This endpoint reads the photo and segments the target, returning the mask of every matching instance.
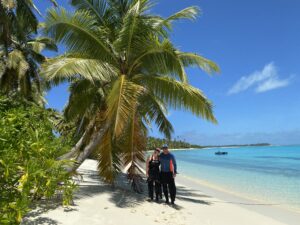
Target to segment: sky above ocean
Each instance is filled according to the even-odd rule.
[[[174,137],[198,144],[209,145],[267,142],[274,144],[300,144],[300,49],[300,0],[254,0],[250,1],[230,0],[223,1],[217,0],[159,0],[154,8],[153,13],[167,16],[187,6],[196,5],[201,8],[201,15],[195,22],[183,21],[175,23],[171,39],[179,49],[200,54],[216,62],[221,67],[221,74],[210,76],[195,68],[191,68],[187,70],[192,85],[201,89],[214,104],[214,111],[218,121],[218,125],[214,125],[195,117],[189,113],[170,110],[168,117],[173,124],[175,129]],[[68,99],[67,83],[54,88],[47,94],[48,106],[62,110]],[[50,4],[36,0],[36,2],[43,13]],[[60,45],[58,53],[45,52],[49,56],[53,56],[64,52],[64,47]],[[59,4],[71,10],[66,1],[58,0]],[[160,137],[159,133],[154,127],[149,134]]]

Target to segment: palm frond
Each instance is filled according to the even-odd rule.
[[[121,75],[114,83],[112,87],[110,92],[107,97],[107,118],[109,122],[113,128],[113,138],[119,137],[124,131],[124,129],[128,122],[128,118],[133,114],[136,109],[136,103],[138,100],[138,98],[142,93],[144,89],[143,87],[127,80],[126,75]]]
[[[96,16],[98,20],[99,21],[101,22],[100,25],[104,25],[106,21],[104,21],[104,17],[106,12],[108,8],[108,4],[106,0],[71,0],[71,4],[80,10],[88,10],[91,14]]]
[[[79,52],[83,52],[96,56],[100,59],[106,60],[108,62],[117,62],[116,58],[111,50],[111,47],[107,41],[100,27],[95,26],[95,17],[91,15],[88,11],[79,10],[74,13],[72,12],[68,12],[64,9],[57,10],[53,9],[50,9],[47,14],[46,19],[44,32],[55,40],[59,42],[65,43],[69,51]]]
[[[142,189],[140,187],[142,182],[141,176],[142,170],[141,172],[138,166],[145,162],[145,156],[144,151],[146,147],[146,141],[147,133],[145,127],[143,127],[142,122],[137,116],[136,118],[136,113],[133,113],[129,119],[128,129],[124,133],[122,145],[122,153],[123,151],[122,157],[125,167],[128,167],[127,174],[129,180],[131,180],[133,189],[138,192]]]
[[[17,70],[17,76],[18,74],[19,78],[25,75],[29,68],[29,66],[22,52],[16,49],[16,50],[11,51],[8,56],[7,63],[7,67],[10,69],[14,69],[16,72]]]
[[[199,14],[200,12],[200,11],[199,7],[195,6],[191,6],[189,7],[188,7],[175,13],[167,18],[166,21],[168,21],[168,22],[177,20],[186,19],[195,20]]]
[[[18,20],[22,20],[22,23],[26,24],[27,26],[26,30],[27,29],[29,28],[33,30],[31,31],[37,32],[38,22],[38,20],[31,8],[38,10],[36,7],[34,8],[34,5],[32,1],[30,0],[25,1],[23,0],[17,0],[16,9],[16,15],[18,19]],[[36,12],[40,13],[39,11]]]
[[[169,106],[175,109],[182,110],[187,110],[193,113],[194,115],[199,116],[211,122],[216,123],[217,122],[213,114],[213,108],[212,104],[200,90],[186,83],[183,83],[169,77],[155,76],[145,76],[137,75],[132,79],[137,83],[145,86],[158,97]]]
[[[58,4],[56,0],[50,0],[51,3],[56,7],[58,7]]]
[[[54,41],[50,38],[46,37],[41,37],[31,40],[30,39],[27,43],[32,49],[34,51],[37,53],[41,53],[42,51],[46,49],[47,50],[57,51],[58,50],[57,46]]]
[[[178,78],[185,83],[187,81],[187,77],[185,73],[180,60],[177,54],[175,49],[172,44],[168,39],[164,39],[161,43],[158,39],[154,39],[144,47],[145,50],[138,56],[136,58],[132,63],[129,69],[129,73],[130,73],[141,68],[145,68],[149,74],[159,74],[171,76]]]
[[[1,3],[3,7],[9,10],[14,8],[16,5],[16,4],[15,0],[1,0],[0,3],[0,5]]]
[[[138,109],[140,114],[141,115],[142,115],[149,124],[150,126],[153,121],[159,130],[167,139],[171,139],[171,135],[174,131],[174,129],[171,123],[168,119],[166,115],[167,115],[167,110],[166,106],[159,98],[155,96],[151,93],[146,93],[148,94],[143,95],[141,101],[144,104]]]
[[[117,149],[113,144],[112,132],[110,128],[109,128],[103,132],[105,133],[103,134],[101,143],[97,150],[98,166],[98,170],[100,175],[104,180],[104,181],[109,183],[113,183],[118,172],[120,172],[120,167],[119,169],[121,162]]]
[[[199,7],[195,6],[190,6],[192,7],[188,7],[173,14],[167,18],[162,20],[161,22],[156,25],[159,27],[164,27],[171,31],[172,28],[172,22],[179,20],[185,19],[194,20],[195,20],[200,13],[200,11]]]
[[[134,58],[149,44],[149,40],[152,37],[156,37],[162,35],[162,30],[156,27],[157,17],[144,15],[142,11],[149,7],[147,5],[147,1],[138,1],[134,4],[124,16],[121,25],[120,29],[117,33],[116,38],[117,39],[113,42],[115,50],[120,53],[124,52],[127,65],[130,65]]]
[[[138,0],[133,6],[126,14],[125,18],[124,19],[124,23],[119,35],[119,40],[118,38],[115,45],[119,51],[125,50],[127,54],[127,57],[129,57],[131,48],[132,48],[132,43],[134,36],[135,33],[137,29],[141,29],[138,26],[138,17],[140,14],[140,1]]]
[[[69,98],[68,103],[64,110],[64,114],[65,118],[69,121],[73,121],[77,119],[81,118],[89,114],[91,117],[96,114],[97,110],[101,107],[101,104],[104,100],[104,93],[101,87],[99,88],[95,83],[91,83],[88,79],[80,79],[77,81],[71,83],[69,88],[70,94]]]
[[[76,78],[81,77],[88,80],[92,82],[98,81],[107,82],[112,80],[116,75],[116,68],[112,67],[112,65],[97,59],[87,58],[83,55],[79,54],[69,54],[63,56],[47,60],[42,66],[42,75],[50,81],[57,84],[66,80],[70,80]]]
[[[200,68],[206,72],[210,74],[216,72],[220,72],[220,70],[217,64],[212,61],[201,56],[193,53],[189,53],[179,52],[178,54],[181,61],[184,67],[193,66],[199,67]]]

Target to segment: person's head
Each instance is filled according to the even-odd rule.
[[[161,148],[156,148],[153,153],[154,156],[158,156],[159,155],[161,150],[159,149]]]
[[[166,144],[165,143],[162,147],[162,149],[164,154],[168,154],[169,152],[168,145]]]

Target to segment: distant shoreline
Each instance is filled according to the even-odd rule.
[[[266,143],[258,143],[260,144],[255,144],[239,145],[229,145],[213,146],[205,146],[193,147],[187,148],[183,147],[179,148],[170,148],[168,149],[172,151],[185,150],[196,150],[203,149],[220,148],[231,148],[248,147],[258,147],[269,146],[273,146],[272,144]],[[152,151],[155,149],[149,149],[145,151]]]
[[[173,151],[184,150],[201,150],[216,148],[223,148],[223,149],[227,148],[231,148],[248,147],[258,147],[269,146],[273,146],[273,145],[266,143],[264,144],[256,144],[240,145],[232,145],[216,146],[204,146],[200,147],[184,148],[170,148],[169,150]],[[147,151],[151,151],[153,150],[149,150]]]

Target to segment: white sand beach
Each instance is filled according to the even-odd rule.
[[[45,205],[41,205],[27,215],[22,222],[23,225],[48,224],[55,225],[119,225],[153,225],[157,224],[170,225],[284,225],[294,225],[299,224],[300,218],[299,213],[289,211],[273,205],[266,205],[251,200],[247,200],[221,191],[215,190],[209,187],[180,175],[176,178],[177,182],[177,199],[174,207],[165,204],[163,200],[159,203],[147,202],[146,189],[144,194],[136,194],[131,191],[129,185],[125,185],[122,179],[113,188],[101,182],[97,174],[96,167],[97,163],[93,160],[86,160],[79,169],[83,179],[80,183],[79,189],[74,200],[74,205],[68,208],[64,208],[53,203]]]

